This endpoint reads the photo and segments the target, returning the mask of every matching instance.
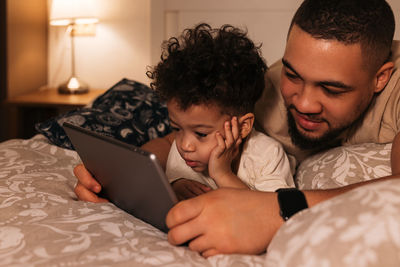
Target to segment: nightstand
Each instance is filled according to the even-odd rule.
[[[107,90],[99,89],[91,89],[87,94],[59,94],[56,89],[47,88],[20,95],[6,100],[6,104],[12,109],[10,111],[14,113],[12,120],[14,131],[13,131],[16,138],[30,138],[36,133],[34,127],[36,123],[44,121],[50,118],[71,110],[82,107],[92,102],[97,97],[105,92]]]

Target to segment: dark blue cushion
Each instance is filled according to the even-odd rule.
[[[86,107],[71,111],[41,123],[37,123],[35,127],[38,132],[44,135],[55,145],[66,148],[74,149],[68,137],[62,128],[62,124],[66,121],[82,127],[117,139],[127,143],[139,146],[154,138],[161,137],[170,132],[167,109],[165,103],[162,103],[152,89],[145,85],[128,79],[123,79],[116,84],[102,95],[95,99],[91,107]]]

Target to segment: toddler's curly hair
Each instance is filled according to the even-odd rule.
[[[264,76],[267,66],[261,55],[260,46],[256,46],[247,36],[247,32],[230,25],[224,25],[220,28],[214,29],[210,25],[202,23],[191,29],[185,29],[180,37],[173,37],[163,43],[163,50],[160,63],[146,73],[151,80],[151,87],[158,92],[161,98],[166,101],[173,100],[177,101],[178,105],[184,110],[193,105],[217,105],[223,113],[234,115],[241,115],[253,111],[255,103],[261,95],[265,85]]]

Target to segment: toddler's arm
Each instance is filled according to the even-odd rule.
[[[231,121],[226,121],[224,125],[225,139],[220,132],[216,132],[216,138],[218,143],[211,153],[208,166],[209,171],[209,175],[216,183],[220,187],[226,187],[248,189],[248,187],[245,183],[241,181],[237,175],[232,171],[232,164],[234,159],[240,156],[240,144],[242,143],[242,139],[240,135],[237,117],[233,117]]]

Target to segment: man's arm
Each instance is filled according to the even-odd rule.
[[[104,202],[108,200],[100,198],[96,195],[101,191],[101,186],[93,177],[83,164],[79,164],[74,169],[74,173],[78,180],[74,190],[75,193],[80,200],[92,202]],[[165,169],[169,151],[174,138],[173,132],[164,137],[160,138],[154,139],[145,144],[141,147],[142,149],[150,152],[156,155],[161,165]]]
[[[391,161],[392,175],[395,175],[400,174],[400,133],[398,133],[395,137],[392,144],[391,157]]]
[[[168,239],[170,243],[175,245],[189,242],[189,248],[200,253],[205,257],[221,254],[258,254],[265,251],[276,232],[284,222],[279,213],[279,207],[277,199],[277,193],[223,188],[178,203],[168,213],[166,221],[169,228]],[[335,189],[303,191],[307,200],[309,207],[358,187],[366,184],[380,182],[389,179],[400,178],[400,175],[372,180]]]
[[[202,256],[207,257],[219,254],[259,254],[265,251],[276,232],[284,222],[279,214],[279,205],[277,199],[277,193],[273,192],[250,191],[242,189],[222,188],[207,193],[194,198],[177,203],[170,211],[167,216],[166,220],[167,226],[171,229],[168,233],[168,239],[170,243],[175,245],[182,244],[189,241],[189,248],[194,251],[200,252]],[[310,207],[337,194],[333,189],[326,191],[305,191],[306,198]]]

